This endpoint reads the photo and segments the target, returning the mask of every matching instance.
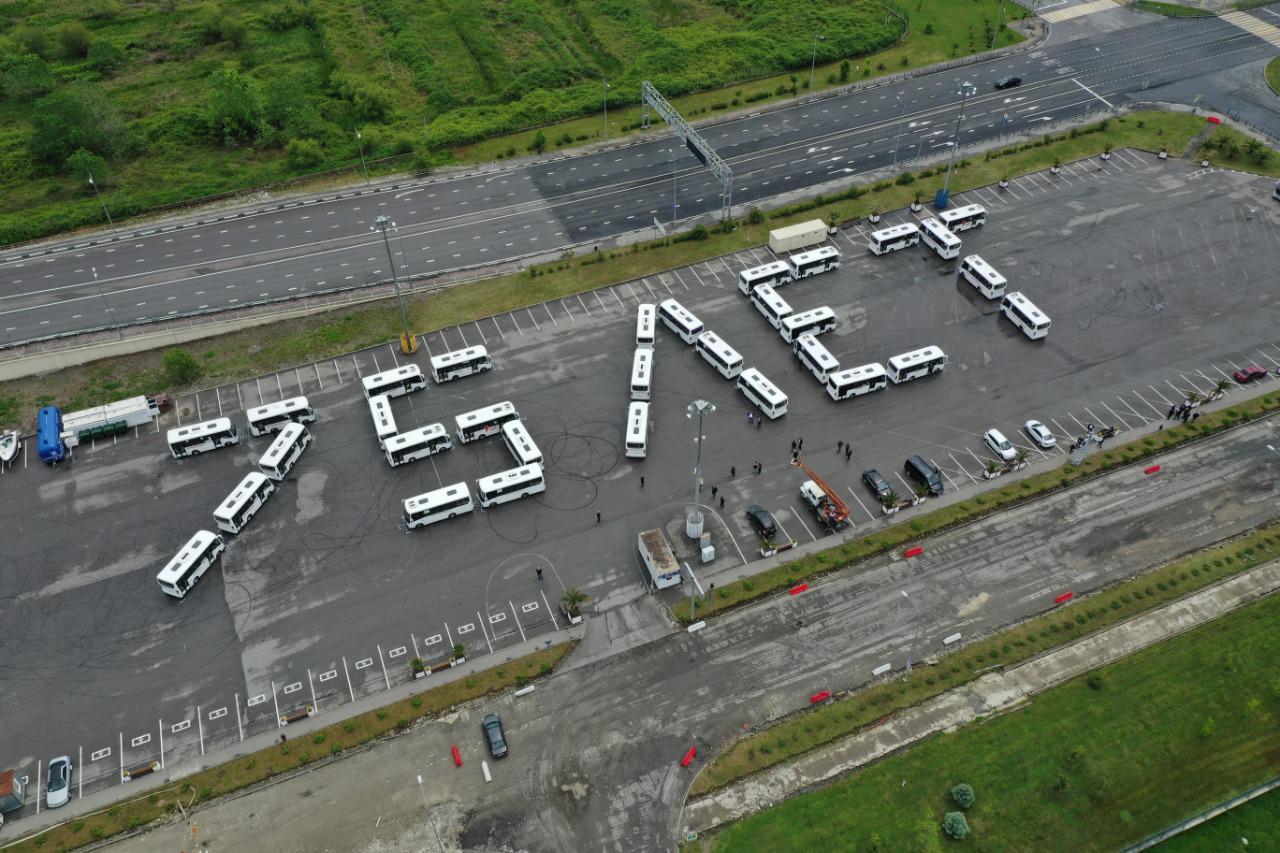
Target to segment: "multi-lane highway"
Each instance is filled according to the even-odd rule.
[[[553,161],[294,206],[55,251],[0,261],[0,346],[67,333],[223,309],[386,280],[391,270],[380,236],[370,231],[375,217],[385,214],[398,224],[392,246],[400,273],[423,275],[542,252],[584,242],[609,240],[627,232],[718,210],[719,184],[685,149],[666,137]],[[735,204],[742,205],[937,154],[950,145],[961,81],[973,81],[979,94],[969,100],[960,143],[971,145],[1102,110],[1165,87],[1271,56],[1276,49],[1258,37],[1217,18],[1156,21],[1126,30],[1058,43],[997,60],[736,119],[704,128],[703,134],[735,171]],[[1025,79],[1021,88],[995,92],[992,82],[1011,73]]]

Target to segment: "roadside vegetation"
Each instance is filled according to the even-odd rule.
[[[1254,799],[1160,844],[1156,849],[1160,853],[1198,853],[1202,851],[1251,850],[1280,850],[1280,788]],[[1247,849],[1242,840],[1248,840]]]
[[[706,845],[717,851],[828,850],[942,850],[953,842],[944,835],[944,817],[957,812],[965,843],[978,850],[1113,851],[1280,773],[1280,753],[1275,748],[1275,723],[1280,714],[1280,684],[1275,677],[1274,642],[1280,627],[1280,596],[1270,596],[1177,637],[1037,695],[1021,709],[918,743],[821,790],[792,798],[727,828]],[[973,797],[967,809],[951,791],[958,783],[972,787]]]
[[[416,721],[439,714],[462,703],[522,685],[551,672],[572,649],[575,643],[565,642],[435,688],[428,689],[387,706],[334,723],[315,732],[238,757],[229,762],[208,768],[136,799],[116,803],[104,811],[77,818],[17,844],[6,846],[4,850],[25,853],[73,849],[147,824],[156,820],[173,817],[194,806],[242,789],[287,772],[314,764],[349,749],[409,729]]]
[[[1133,0],[1129,5],[1133,10],[1174,17],[1210,17],[1215,14],[1212,10],[1157,0]]]
[[[688,794],[693,799],[851,734],[897,711],[973,681],[986,670],[1011,666],[1189,594],[1226,577],[1253,569],[1280,556],[1280,520],[1248,534],[1200,551],[1117,584],[939,657],[935,664],[916,665],[909,683],[894,679],[865,689],[838,696],[836,700],[802,711],[774,725],[740,738],[718,755],[702,770]]]
[[[1265,71],[1266,79],[1273,92],[1280,96],[1280,55],[1268,62]]]
[[[905,206],[915,198],[928,199],[942,183],[942,168],[927,167],[869,186],[853,186],[841,193],[816,197],[768,212],[758,211],[727,229],[722,226],[697,228],[675,237],[558,261],[514,273],[412,297],[409,301],[411,329],[426,332],[696,262],[766,242],[769,229],[817,217],[836,223]],[[384,301],[195,341],[185,347],[194,356],[194,365],[184,358],[182,375],[166,370],[161,350],[113,358],[47,375],[10,381],[0,390],[0,425],[31,431],[39,408],[50,404],[74,410],[136,395],[201,387],[236,380],[394,340],[398,337],[399,315],[392,303]],[[1202,118],[1183,113],[1144,112],[1041,138],[959,161],[951,186],[954,192],[1096,154],[1108,147],[1132,147],[1154,152],[1166,144],[1176,156],[1203,125]],[[1244,167],[1274,174],[1280,164],[1273,160],[1265,167]],[[1221,127],[1216,133],[1244,138],[1235,131]]]

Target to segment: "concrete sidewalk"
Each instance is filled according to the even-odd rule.
[[[1256,599],[1280,591],[1280,562],[1273,562],[1203,589],[1189,596],[1002,671],[989,673],[972,682],[898,713],[887,722],[865,730],[790,762],[770,769],[686,805],[682,819],[686,831],[705,832],[770,807],[813,786],[820,785],[933,734],[950,731],[977,718],[1009,710],[1038,693],[1196,627]]]

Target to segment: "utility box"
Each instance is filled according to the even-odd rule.
[[[813,220],[772,230],[769,236],[769,247],[775,254],[783,254],[822,243],[826,238],[828,228],[825,222],[821,220]]]
[[[711,535],[709,532],[703,534],[700,540],[700,559],[703,564],[710,563],[715,559],[716,553],[715,548],[711,541]]]

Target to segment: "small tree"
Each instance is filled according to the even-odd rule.
[[[62,26],[58,33],[59,44],[65,57],[72,59],[82,58],[87,55],[91,42],[91,37],[86,27],[78,21],[72,21]]]
[[[462,643],[458,643],[453,646],[452,652],[452,656],[456,659],[465,657],[465,648]]]
[[[841,62],[839,70],[839,79],[841,83],[845,83],[849,81],[851,72],[851,65],[848,59],[846,59]]]
[[[975,795],[972,787],[966,783],[961,783],[953,787],[950,792],[953,801],[962,809],[967,809],[971,807],[975,799]]]
[[[886,507],[891,508],[898,505],[899,497],[892,489],[880,497],[882,505]]]
[[[573,587],[566,590],[561,599],[570,613],[576,615],[579,613],[580,605],[591,599],[590,596],[577,588]]]
[[[945,833],[952,838],[958,840],[964,839],[969,833],[969,828],[966,818],[962,812],[950,812],[945,817],[942,823],[942,827]]]
[[[175,348],[166,351],[163,357],[163,364],[168,385],[187,385],[199,378],[202,372],[199,364],[192,354],[185,349]]]
[[[539,155],[545,151],[547,144],[547,139],[544,132],[539,129],[535,135],[531,144],[528,148]]]

